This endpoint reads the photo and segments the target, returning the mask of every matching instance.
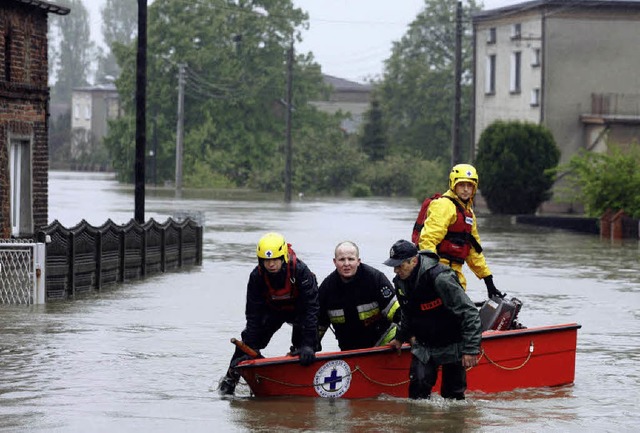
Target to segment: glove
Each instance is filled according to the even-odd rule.
[[[246,354],[244,354],[240,356],[239,357],[232,360],[230,366],[231,368],[235,368],[241,362],[253,359],[250,355]]]
[[[304,366],[307,366],[311,364],[315,359],[315,353],[313,349],[311,347],[307,346],[301,346],[299,352],[299,356],[300,364]]]
[[[487,290],[488,297],[491,298],[495,296],[502,298],[503,298],[507,295],[506,294],[499,291],[495,286],[493,282],[493,278],[492,275],[490,275],[486,277],[485,276],[484,280]]]

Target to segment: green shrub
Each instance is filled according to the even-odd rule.
[[[391,155],[382,160],[368,163],[364,169],[360,179],[354,179],[357,183],[367,185],[373,196],[414,196],[420,199],[437,191],[444,192],[446,188],[447,166],[439,161],[420,160],[411,155]]]
[[[568,171],[567,180],[578,192],[577,197],[584,205],[586,214],[593,217],[600,217],[609,209],[616,211],[623,210],[630,216],[634,218],[640,218],[640,145],[632,144],[627,152],[623,152],[616,146],[610,145],[611,150],[609,154],[602,154],[583,151],[572,157],[567,167]]]
[[[356,182],[351,185],[350,190],[350,195],[353,197],[368,197],[372,195],[371,188],[367,185],[357,182]]]
[[[476,163],[479,179],[479,187],[490,211],[499,214],[533,214],[541,203],[550,198],[554,178],[553,174],[559,160],[560,152],[549,130],[542,126],[531,123],[516,121],[497,121],[484,130],[480,138]]]

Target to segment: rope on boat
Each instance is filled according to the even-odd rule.
[[[530,341],[529,351],[527,356],[523,363],[518,366],[514,367],[508,367],[501,365],[497,363],[491,359],[489,357],[483,349],[478,360],[478,363],[484,356],[488,361],[488,362],[497,367],[501,369],[510,371],[517,370],[523,368],[527,364],[531,357],[534,351],[534,342]],[[469,367],[467,371],[471,369],[474,367]]]
[[[261,380],[265,380],[276,383],[282,385],[293,387],[314,387],[320,385],[325,385],[341,381],[343,378],[334,379],[321,384],[298,384],[286,382],[260,375],[256,374],[255,378],[257,383],[260,383]],[[409,383],[410,380],[406,380],[401,382],[395,383],[385,383],[377,381],[368,376],[358,365],[347,375],[344,377],[353,376],[354,372],[359,372],[363,377],[371,382],[381,386],[393,387],[403,385]]]
[[[300,387],[298,388],[307,387],[314,387],[321,384],[298,384],[286,382],[260,375],[257,373],[255,377],[258,384],[262,379],[282,385],[293,387]],[[336,379],[328,381],[322,384],[330,384],[336,382],[342,381],[342,378],[336,378]],[[353,375],[353,371],[351,371],[346,377]],[[355,371],[359,368],[356,367]]]
[[[410,381],[409,379],[407,380],[396,383],[383,383],[375,380],[371,378],[362,371],[359,367],[357,365],[354,371],[359,371],[365,379],[366,379],[375,384],[383,386],[392,387],[403,385],[409,383]]]
[[[522,369],[529,361],[534,351],[534,342],[530,340],[530,344],[528,354],[525,360],[519,366],[511,367],[507,367],[499,364],[490,358],[482,348],[478,363],[484,356],[489,363],[503,370],[512,371]],[[344,378],[339,378],[320,384],[298,384],[282,381],[257,374],[256,374],[255,379],[258,384],[261,380],[265,380],[285,386],[302,388],[305,387],[312,387],[329,384],[340,381]],[[375,380],[367,375],[358,365],[347,375],[344,377],[353,376],[354,372],[359,372],[365,379],[373,383],[381,386],[392,387],[404,385],[410,382],[410,379],[395,383],[385,383]],[[471,370],[471,366],[467,371]]]

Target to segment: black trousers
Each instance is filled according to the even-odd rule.
[[[429,399],[434,385],[435,385],[440,365],[435,363],[432,359],[425,364],[416,357],[412,355],[412,360],[410,370],[409,399]],[[440,394],[443,398],[450,399],[463,400],[467,385],[466,380],[466,370],[462,365],[460,361],[456,363],[446,364],[441,365],[442,369],[442,377]]]
[[[264,317],[262,326],[259,330],[258,337],[256,342],[251,343],[251,348],[257,351],[266,347],[275,333],[281,328],[284,323],[291,323],[293,328],[291,340],[292,344],[291,351],[299,349],[302,339],[302,334],[300,326],[291,322],[290,318],[282,314],[271,314]],[[239,362],[251,358],[240,349],[237,346],[230,362],[230,366],[226,376],[234,379],[235,381],[239,380],[240,375],[234,368]],[[242,341],[246,341],[246,335],[247,331],[245,328],[241,334]]]

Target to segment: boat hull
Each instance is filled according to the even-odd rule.
[[[300,366],[297,357],[285,356],[244,361],[238,365],[239,371],[256,397],[288,396],[300,396],[334,398],[370,398],[387,395],[404,398],[408,397],[408,381],[411,358],[410,347],[406,344],[399,354],[388,346],[337,352],[321,352],[316,354],[316,360],[310,366]],[[501,392],[521,388],[560,386],[573,383],[575,375],[575,360],[578,324],[568,324],[504,331],[485,331],[482,336],[482,352],[478,365],[467,372],[468,390],[489,393]],[[439,379],[433,391],[439,391]]]

